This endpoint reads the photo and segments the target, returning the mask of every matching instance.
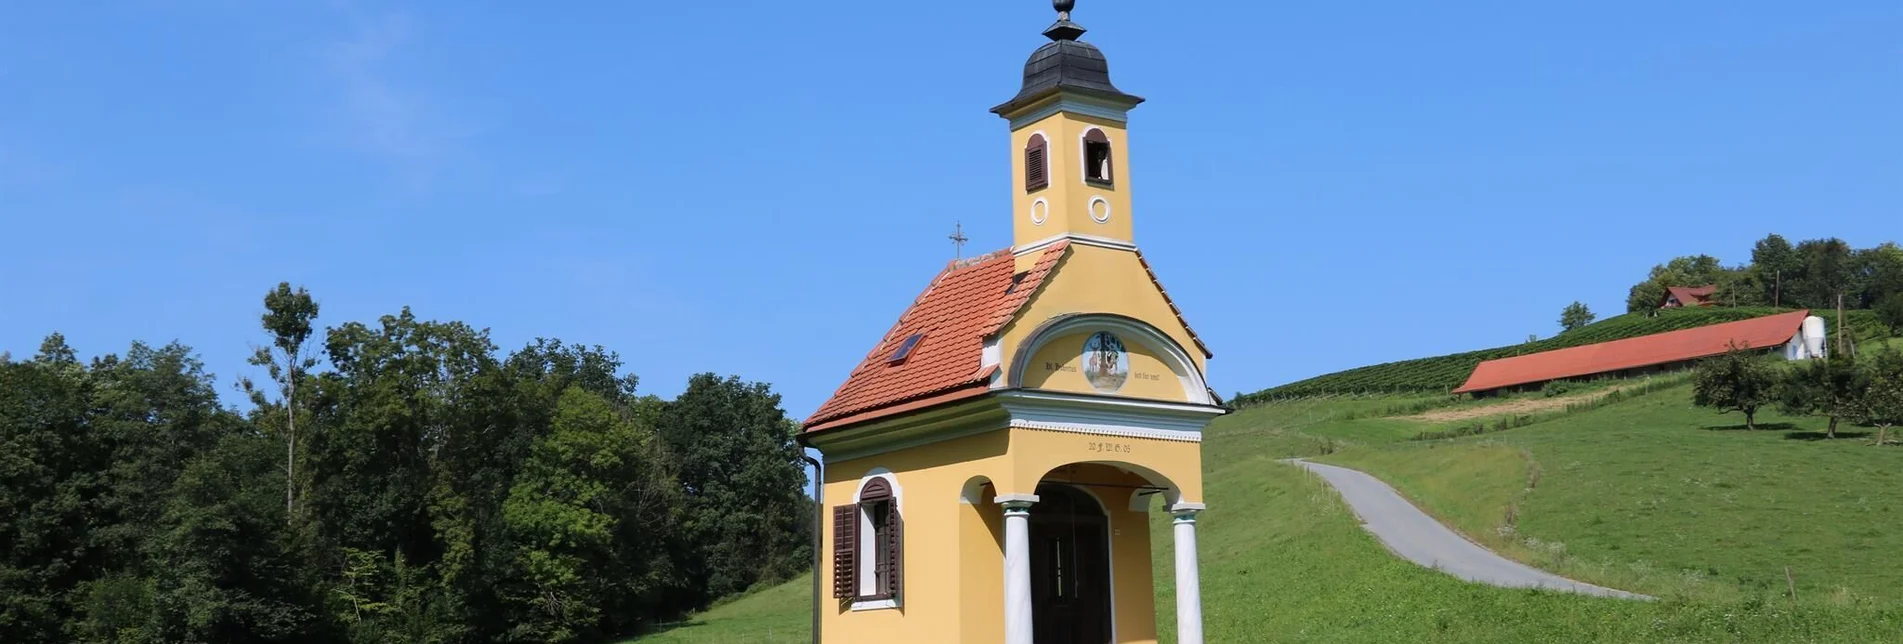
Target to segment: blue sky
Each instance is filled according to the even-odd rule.
[[[281,279],[308,286],[322,302],[326,326],[414,307],[420,316],[486,326],[505,350],[542,335],[617,349],[650,392],[670,395],[699,370],[773,382],[795,416],[814,410],[953,252],[945,236],[961,221],[976,253],[1010,244],[1009,150],[1005,124],[986,110],[1015,93],[1022,64],[1053,15],[1044,1],[600,3],[557,8],[529,3],[269,3],[175,0],[120,3],[15,3],[0,25],[0,348],[24,357],[55,329],[86,354],[120,351],[133,339],[192,344],[227,387],[257,342],[261,295]],[[1603,315],[1621,312],[1626,289],[1655,262],[1701,252],[1739,263],[1761,235],[1838,236],[1865,247],[1903,234],[1903,2],[1301,3],[1081,2],[1075,17],[1109,56],[1117,85],[1151,100],[1133,114],[1130,160],[1138,243],[1215,354],[1211,384],[1225,396],[1361,364],[1495,346],[1555,332],[1559,309],[1578,298]]]

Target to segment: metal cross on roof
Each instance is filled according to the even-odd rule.
[[[970,240],[962,234],[962,222],[956,222],[954,232],[948,238],[954,243],[955,249],[956,259],[963,260],[963,246]]]

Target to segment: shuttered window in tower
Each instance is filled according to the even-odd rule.
[[[1024,184],[1026,193],[1033,192],[1049,186],[1048,158],[1048,145],[1046,139],[1040,134],[1033,134],[1027,142],[1024,152],[1025,170]]]

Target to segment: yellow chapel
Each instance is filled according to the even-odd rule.
[[[1203,642],[1196,542],[1196,518],[1203,509],[1200,432],[1225,409],[1204,380],[1209,351],[1165,292],[1134,241],[1127,115],[1143,100],[1112,85],[1104,53],[1080,39],[1086,30],[1071,20],[1072,0],[1057,0],[1058,19],[1025,66],[1020,93],[991,110],[1010,124],[1013,248],[947,264],[804,426],[799,441],[824,455],[819,477],[824,520],[815,625],[817,640],[834,643],[932,643],[1083,644],[1156,642],[1152,549],[1174,551],[1178,643]],[[1172,543],[1152,543],[1148,516],[1156,498],[1173,517]]]

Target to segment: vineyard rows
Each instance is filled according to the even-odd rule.
[[[1548,339],[1500,348],[1379,364],[1320,376],[1237,397],[1233,403],[1238,407],[1278,400],[1314,396],[1371,393],[1446,392],[1462,384],[1481,361],[1654,334],[1769,315],[1780,311],[1768,308],[1699,308],[1662,310],[1657,315],[1629,314],[1614,317]],[[1869,311],[1849,311],[1846,318],[1859,339],[1879,338],[1881,326]]]

